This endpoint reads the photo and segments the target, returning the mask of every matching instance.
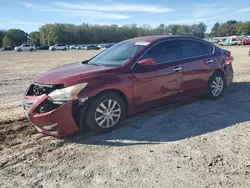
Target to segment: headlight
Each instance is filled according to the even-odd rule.
[[[48,95],[50,97],[47,99],[54,101],[67,101],[79,98],[77,96],[77,95],[81,90],[87,86],[87,83],[84,83],[76,85],[61,89],[56,90],[52,92]]]

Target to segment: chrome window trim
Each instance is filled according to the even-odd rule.
[[[215,53],[215,47],[207,42],[200,40],[196,39],[184,38],[177,38],[173,39],[165,39],[156,43],[153,45],[142,54],[138,59],[131,67],[132,70],[134,67],[141,59],[145,54],[155,46],[159,44],[164,42],[176,40],[177,41],[184,40],[195,41],[203,43],[212,47],[213,49],[212,53],[210,54],[203,55],[199,56],[195,56],[187,58],[182,58],[175,60],[175,61],[186,60],[194,58],[203,57],[203,56],[212,55]],[[167,62],[159,63],[157,64],[162,64],[172,62],[174,61],[166,61]]]

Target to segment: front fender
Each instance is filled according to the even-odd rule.
[[[88,98],[92,98],[98,94],[102,93],[102,92],[110,90],[122,92],[127,98],[128,106],[128,113],[132,112],[133,106],[133,98],[132,81],[126,77],[121,75],[118,76],[110,76],[103,79],[97,79],[89,81],[87,86],[78,94],[79,101],[84,101],[84,99]]]

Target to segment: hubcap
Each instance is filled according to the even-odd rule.
[[[224,85],[223,79],[220,77],[216,77],[212,83],[211,90],[212,90],[212,94],[217,97],[218,96],[222,93]]]
[[[112,127],[119,121],[121,114],[121,108],[119,104],[114,100],[110,99],[101,103],[97,108],[95,114],[95,120],[98,125],[103,128],[108,128]]]

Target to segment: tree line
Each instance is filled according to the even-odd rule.
[[[25,43],[31,43],[37,45],[52,45],[56,43],[74,44],[97,43],[115,43],[126,39],[143,36],[169,34],[176,35],[195,36],[203,39],[206,35],[207,26],[202,22],[198,24],[188,25],[182,25],[176,24],[166,25],[162,24],[155,28],[150,27],[149,25],[137,26],[136,24],[120,26],[116,25],[95,25],[83,24],[79,25],[69,24],[46,24],[40,27],[38,31],[34,31],[29,34],[22,30],[18,29],[0,30],[0,43],[4,47],[12,45],[16,46]],[[246,22],[229,21],[221,24],[217,23],[216,22],[211,32],[208,36],[226,36],[240,34],[250,34],[250,22]]]
[[[238,22],[234,20],[229,20],[229,21],[219,24],[221,23],[216,22],[211,30],[211,33],[208,35],[214,37],[219,37],[239,35],[250,35],[250,21],[244,22],[238,21],[240,22]]]
[[[23,31],[19,29],[11,29],[7,31],[0,31],[0,40],[2,40],[1,44],[4,46],[13,45],[19,45],[26,42],[28,43],[32,43],[36,45],[52,45],[56,43],[74,44],[95,43],[115,43],[126,39],[143,36],[168,34],[181,35],[196,36],[204,39],[207,26],[203,23],[196,24],[190,25],[167,25],[161,24],[158,28],[153,28],[148,25],[138,26],[136,24],[120,26],[114,25],[95,25],[83,24],[79,25],[67,24],[55,24],[46,24],[40,27],[39,31],[35,31],[28,34]]]

